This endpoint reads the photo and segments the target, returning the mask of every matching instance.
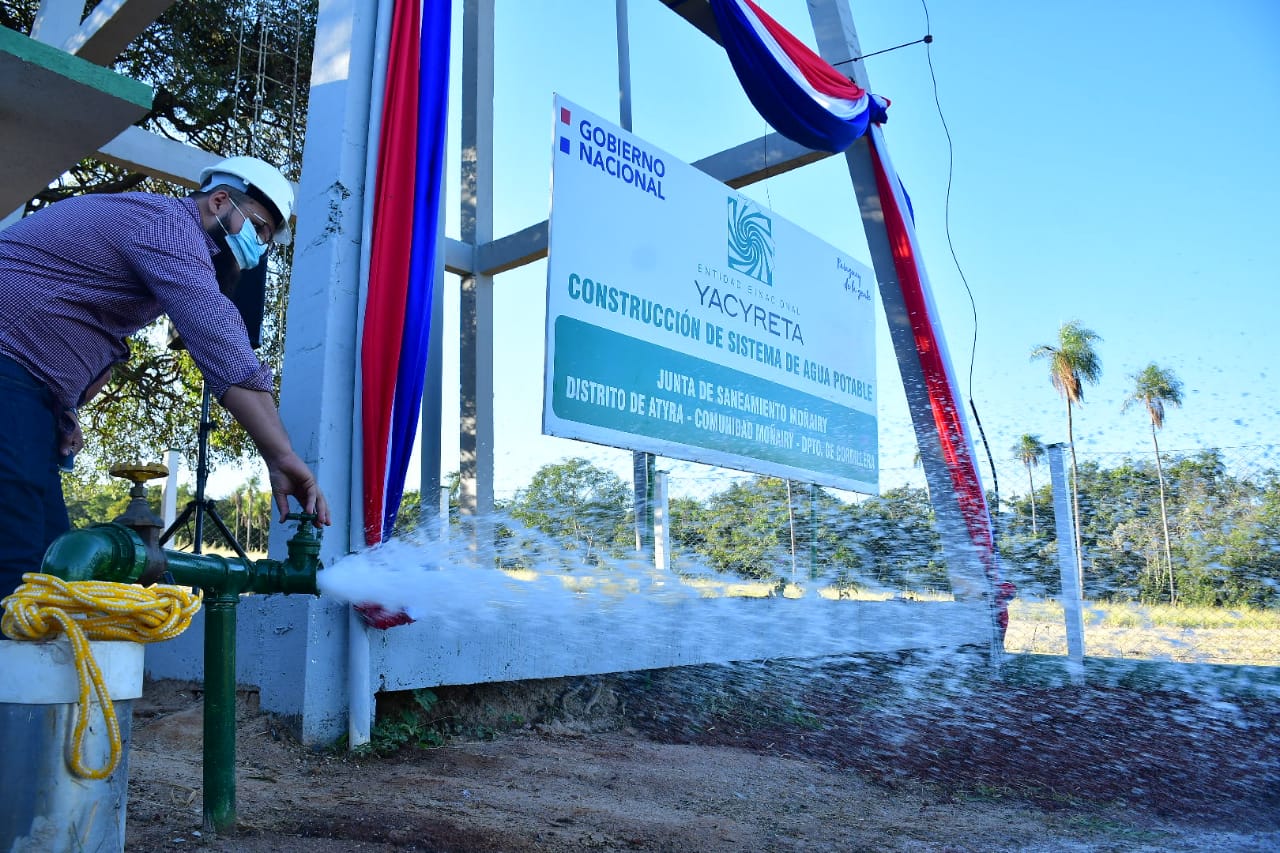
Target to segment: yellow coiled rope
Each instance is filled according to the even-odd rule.
[[[5,608],[0,630],[12,640],[44,640],[65,634],[73,649],[79,685],[78,711],[67,761],[72,771],[82,778],[100,780],[110,775],[119,763],[122,747],[118,721],[101,672],[90,650],[89,640],[119,640],[147,643],[170,639],[182,633],[200,608],[202,596],[186,587],[159,585],[149,587],[98,581],[66,582],[54,576],[38,573],[25,573],[22,586],[0,603]],[[95,695],[107,728],[111,750],[106,766],[96,769],[86,767],[83,758],[83,741]]]

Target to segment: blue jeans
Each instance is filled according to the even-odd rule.
[[[45,550],[54,539],[70,527],[60,478],[56,412],[58,407],[50,391],[23,367],[4,355],[0,355],[0,398],[3,402],[4,422],[0,429],[0,597],[6,596],[19,586],[23,572],[39,571]]]

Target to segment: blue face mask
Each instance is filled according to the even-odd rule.
[[[252,221],[231,201],[236,211],[241,213],[242,219],[242,224],[238,233],[231,233],[221,219],[218,220],[227,238],[228,246],[237,263],[241,270],[249,270],[257,266],[265,252],[266,247],[260,243]]]

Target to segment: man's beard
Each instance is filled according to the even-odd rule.
[[[225,222],[218,224],[207,232],[219,250],[211,259],[220,291],[229,298],[233,296],[241,275],[241,271],[233,253],[230,249],[227,240],[227,235],[224,229]]]

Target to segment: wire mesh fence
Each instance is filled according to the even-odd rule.
[[[1273,608],[1280,600],[1280,473],[1274,444],[1162,453],[1158,468],[1153,454],[1085,453],[1077,461],[1085,599],[1100,602]],[[805,589],[840,594],[928,596],[952,593],[926,487],[905,483],[883,489],[879,496],[864,496],[771,477],[757,476],[662,458],[657,463],[670,482],[667,553],[673,570],[693,575],[716,574],[798,594]],[[547,537],[566,553],[595,565],[635,556],[637,534],[631,481],[617,471],[630,468],[630,453],[592,447],[587,453],[544,464],[527,484],[497,492],[497,506],[514,523]],[[1057,598],[1061,587],[1053,500],[1048,475],[1042,474],[1034,490],[997,501],[990,495],[1004,577],[1015,582],[1024,598]]]

